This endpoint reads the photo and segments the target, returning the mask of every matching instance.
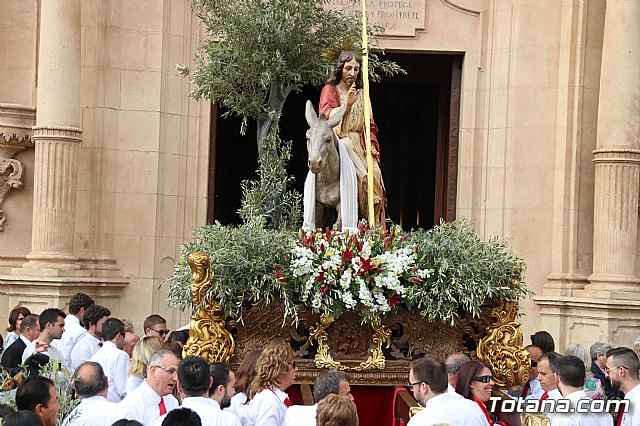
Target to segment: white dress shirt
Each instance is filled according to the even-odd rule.
[[[613,426],[613,420],[611,415],[607,413],[581,413],[572,412],[568,413],[554,413],[551,419],[551,426]],[[583,390],[579,390],[563,397],[568,400],[572,409],[575,409],[577,402],[582,399],[590,399]]]
[[[212,399],[203,397],[187,397],[182,402],[182,406],[177,408],[185,407],[191,409],[199,415],[203,426],[242,426],[239,419],[232,413],[224,411],[220,408],[218,402]],[[166,414],[156,420],[154,426],[161,426]]]
[[[294,405],[288,408],[286,412],[285,419],[286,426],[316,426],[316,418],[317,404],[312,406],[302,405]]]
[[[80,339],[73,349],[71,350],[70,357],[70,365],[73,370],[77,369],[79,365],[86,361],[89,361],[94,354],[101,348],[102,340],[95,337],[88,333],[86,333],[84,337]]]
[[[53,345],[49,345],[48,351],[40,352],[46,355],[48,355],[51,360],[56,360],[60,361],[64,364],[64,356],[62,352]],[[35,351],[36,339],[28,344],[23,353],[22,358],[22,362],[24,363],[28,357],[32,355]]]
[[[160,417],[159,406],[160,400],[163,398],[167,412],[178,407],[178,401],[170,394],[161,398],[149,385],[145,379],[135,390],[130,393],[119,403],[121,416],[130,420],[137,420],[145,426],[152,426],[156,420]]]
[[[127,378],[125,388],[125,394],[129,394],[130,393],[134,390],[144,381],[144,377],[140,376],[127,376]]]
[[[464,396],[461,395],[456,392],[454,387],[450,384],[448,384],[447,392],[452,396],[459,399],[464,399]]]
[[[237,392],[231,399],[231,403],[230,407],[226,408],[225,411],[228,411],[236,415],[239,419],[242,425],[246,426],[246,419],[249,407],[246,403],[247,399],[247,395],[243,392]]]
[[[80,403],[64,420],[63,426],[110,426],[116,421],[122,418],[120,415],[120,409],[118,404],[110,402],[105,398],[101,396],[92,396],[94,397],[83,398]]]
[[[555,412],[550,410],[552,406],[551,403],[546,403],[548,404],[541,403],[538,408],[542,414],[544,414],[551,421]],[[556,388],[548,392],[547,391],[548,396],[547,400],[558,400],[563,398],[562,394],[561,394],[557,388]]]
[[[273,391],[269,389],[265,389],[256,394],[249,404],[249,408],[246,420],[246,426],[285,426],[285,416],[287,408],[284,402],[288,395],[280,389],[273,388]]]
[[[630,403],[627,413],[620,414],[624,416],[621,421],[620,426],[640,426],[640,384],[632,388],[629,392],[625,394],[625,399],[629,401]]]
[[[14,342],[18,339],[18,334],[14,331],[10,331],[12,332],[8,332],[3,343],[3,350],[5,350]]]
[[[65,329],[60,340],[54,340],[52,344],[63,354],[66,364],[72,368],[70,355],[73,348],[87,332],[80,324],[79,319],[74,315],[70,314],[65,317],[64,325]]]
[[[454,426],[486,426],[487,423],[486,418],[476,403],[470,400],[457,398],[448,392],[443,393],[433,397],[427,401],[423,410],[411,418],[407,426],[430,426],[434,424],[448,424]]]
[[[120,349],[111,341],[107,341],[102,344],[104,345],[89,359],[101,365],[108,380],[109,386],[107,399],[112,402],[119,402],[124,398],[125,392],[127,372],[129,368],[130,360],[128,354]]]

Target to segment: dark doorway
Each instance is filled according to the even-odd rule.
[[[386,57],[398,63],[408,72],[407,76],[396,76],[371,85],[371,100],[374,117],[379,128],[382,170],[388,196],[387,217],[407,230],[414,228],[430,228],[442,218],[449,220],[455,219],[455,202],[457,173],[457,145],[459,112],[461,56],[389,53]],[[216,119],[221,114],[217,110],[212,123],[212,145],[209,187],[209,221],[218,220],[224,224],[237,224],[240,220],[237,211],[240,205],[241,193],[240,182],[244,179],[255,178],[256,160],[255,126],[250,126],[245,137],[239,136],[240,120],[235,118]],[[304,115],[305,102],[311,99],[317,111],[320,88],[308,87],[299,92],[290,94],[284,107],[280,126],[282,139],[293,141],[293,155],[288,170],[296,179],[295,188],[302,193],[307,170],[306,161],[307,157],[305,134],[308,127]]]

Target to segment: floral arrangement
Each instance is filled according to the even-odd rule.
[[[348,309],[358,312],[364,322],[392,313],[401,307],[417,312],[427,320],[453,323],[466,313],[479,317],[486,302],[492,300],[514,301],[530,294],[524,284],[525,264],[503,239],[492,237],[482,240],[468,221],[442,222],[432,229],[407,232],[396,226],[384,231],[361,224],[358,233],[351,234],[332,230],[319,232],[266,229],[258,222],[248,222],[237,227],[225,226],[218,223],[197,229],[193,241],[182,246],[182,255],[176,266],[173,276],[165,281],[169,288],[168,304],[172,308],[191,309],[191,275],[186,259],[191,252],[202,251],[210,255],[215,281],[205,298],[218,300],[228,318],[241,320],[245,309],[260,300],[270,303],[278,301],[284,309],[284,321],[297,321],[298,306],[304,305],[337,318]]]
[[[309,230],[300,230],[300,238],[291,251],[290,261],[286,268],[278,266],[275,274],[281,284],[293,286],[300,302],[316,310],[337,318],[346,310],[355,310],[361,313],[363,321],[368,322],[397,308],[408,291],[408,286],[423,284],[433,271],[424,266],[425,255],[418,257],[417,247],[406,243],[408,235],[395,225],[388,231],[373,229],[361,222],[358,233],[351,233],[328,230],[324,233],[315,233]]]

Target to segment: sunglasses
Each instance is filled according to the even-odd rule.
[[[477,376],[473,378],[473,380],[479,382],[484,383],[488,383],[494,380],[494,377],[490,375],[486,375],[482,376]]]
[[[170,330],[168,329],[163,329],[159,330],[151,328],[153,329],[150,329],[156,332],[161,336],[164,336],[170,333]]]

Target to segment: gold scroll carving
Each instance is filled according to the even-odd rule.
[[[528,380],[531,363],[530,354],[522,348],[523,337],[519,322],[515,321],[519,306],[519,302],[510,303],[501,300],[498,306],[492,309],[490,313],[491,322],[487,329],[486,335],[479,341],[477,351],[478,358],[487,363],[492,371],[496,387],[501,388],[517,389]]]
[[[228,362],[235,352],[235,342],[233,336],[226,329],[226,322],[224,313],[220,304],[216,300],[204,298],[213,282],[213,274],[210,263],[209,256],[201,252],[189,254],[188,262],[192,272],[192,301],[194,312],[191,317],[191,323],[189,331],[189,338],[183,351],[183,356],[198,356],[209,362]]]
[[[386,365],[386,360],[383,351],[383,344],[389,349],[390,343],[390,332],[381,322],[379,318],[372,322],[373,336],[372,335],[373,346],[370,350],[367,358],[356,366],[351,367],[334,360],[330,353],[330,349],[328,344],[329,338],[327,330],[334,322],[334,318],[323,313],[318,324],[310,329],[309,343],[313,345],[313,340],[317,340],[318,350],[315,357],[315,364],[317,368],[332,368],[345,371],[357,371],[384,370]]]

